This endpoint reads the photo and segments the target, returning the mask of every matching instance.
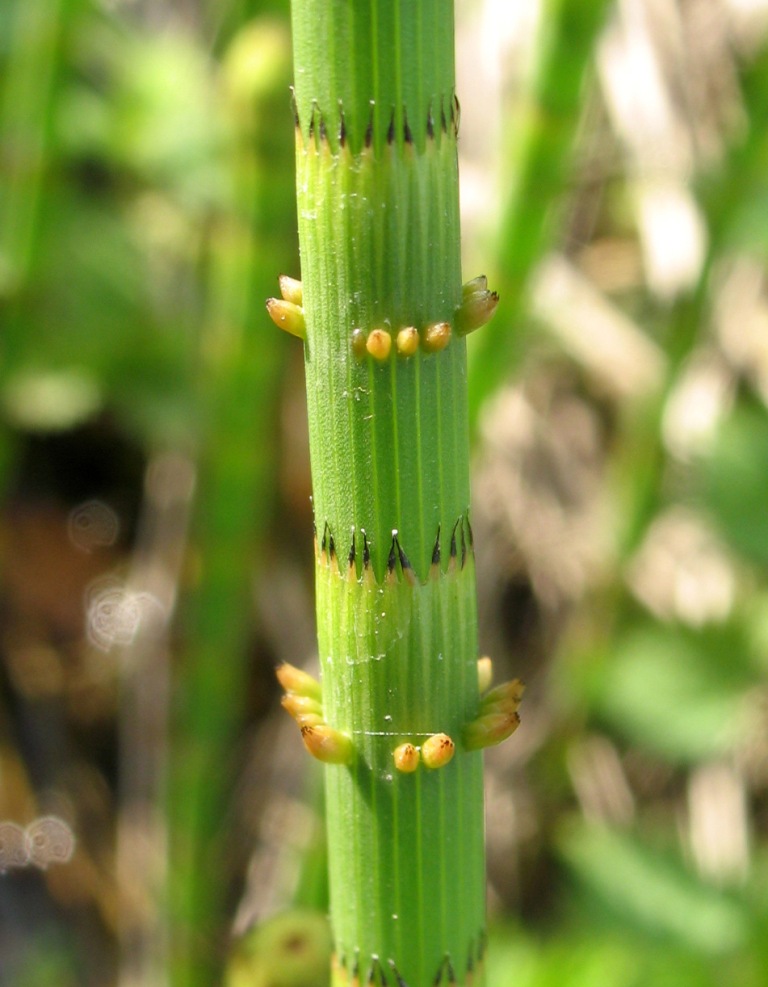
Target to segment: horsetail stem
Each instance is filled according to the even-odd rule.
[[[453,10],[450,0],[293,1],[297,190],[303,283],[281,278],[282,302],[268,304],[274,320],[304,339],[316,535],[317,616],[323,694],[291,670],[281,669],[288,710],[298,721],[308,749],[325,763],[335,987],[364,983],[402,987],[481,983],[485,936],[482,761],[479,688],[489,680],[487,664],[478,671],[473,543],[469,515],[469,461],[465,334],[489,319],[497,300],[481,276],[461,288],[457,156],[459,109],[454,89]]]

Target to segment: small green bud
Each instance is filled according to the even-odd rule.
[[[519,706],[525,690],[524,684],[517,678],[496,687],[482,697],[480,708],[482,713],[512,711],[516,710]]]
[[[472,332],[488,323],[492,317],[498,305],[499,297],[497,293],[485,290],[472,293],[466,296],[457,310],[455,315],[456,329],[458,335],[463,336]]]
[[[481,749],[485,747],[497,745],[509,737],[519,727],[520,719],[516,711],[507,713],[487,713],[466,724],[462,732],[462,738],[465,749],[469,751]]]
[[[352,333],[351,342],[352,351],[356,358],[361,359],[364,357],[367,351],[365,333],[362,328],[355,328]]]
[[[465,300],[471,296],[478,293],[487,291],[487,277],[484,275],[480,275],[465,283],[462,287],[462,299]]]

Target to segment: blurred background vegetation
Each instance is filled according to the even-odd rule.
[[[214,984],[228,955],[230,987],[322,987],[328,951],[319,779],[280,708],[271,668],[281,660],[312,666],[314,643],[310,494],[300,345],[276,331],[262,309],[280,271],[299,275],[294,215],[288,9],[280,0],[8,0],[0,6],[0,424],[0,987]],[[459,0],[457,23],[465,277],[485,272],[503,297],[497,318],[471,345],[475,525],[483,652],[528,683],[521,730],[487,757],[491,987],[762,987],[768,980],[768,7],[765,0]],[[61,820],[76,843],[24,849],[23,829],[42,817]]]

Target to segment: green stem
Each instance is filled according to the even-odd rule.
[[[9,56],[5,66],[3,95],[0,101],[0,172],[3,178],[0,197],[0,296],[18,291],[24,284],[30,269],[40,215],[40,203],[49,151],[51,124],[60,51],[67,21],[74,14],[75,4],[61,0],[17,0],[12,6]]]
[[[446,0],[368,2],[293,0],[297,132],[297,182],[306,338],[305,351],[317,544],[317,608],[325,722],[353,741],[347,763],[326,766],[331,909],[336,948],[335,985],[360,982],[421,987],[443,982],[478,983],[484,936],[484,876],[482,758],[461,748],[461,728],[477,711],[478,697],[474,564],[469,524],[468,441],[465,343],[453,329],[447,345],[433,344],[432,327],[451,323],[461,299],[452,4]],[[457,745],[454,759],[441,768],[427,768],[429,737],[447,733]],[[393,751],[406,741],[421,749],[421,762],[412,774],[396,769]],[[398,332],[406,326],[419,331],[417,350],[398,352]],[[377,329],[385,346],[373,345]]]

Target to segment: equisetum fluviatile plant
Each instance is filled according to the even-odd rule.
[[[516,729],[522,686],[516,681],[490,689],[491,666],[477,655],[475,575],[470,515],[465,336],[489,320],[498,301],[481,276],[461,286],[457,157],[459,106],[454,89],[453,0],[293,0],[297,188],[302,280],[280,277],[280,297],[267,303],[274,322],[304,342],[316,535],[316,600],[322,684],[290,664],[279,668],[286,710],[297,720],[306,749],[325,764],[334,986],[365,984],[416,987],[482,983],[485,930],[482,748],[502,741]]]

